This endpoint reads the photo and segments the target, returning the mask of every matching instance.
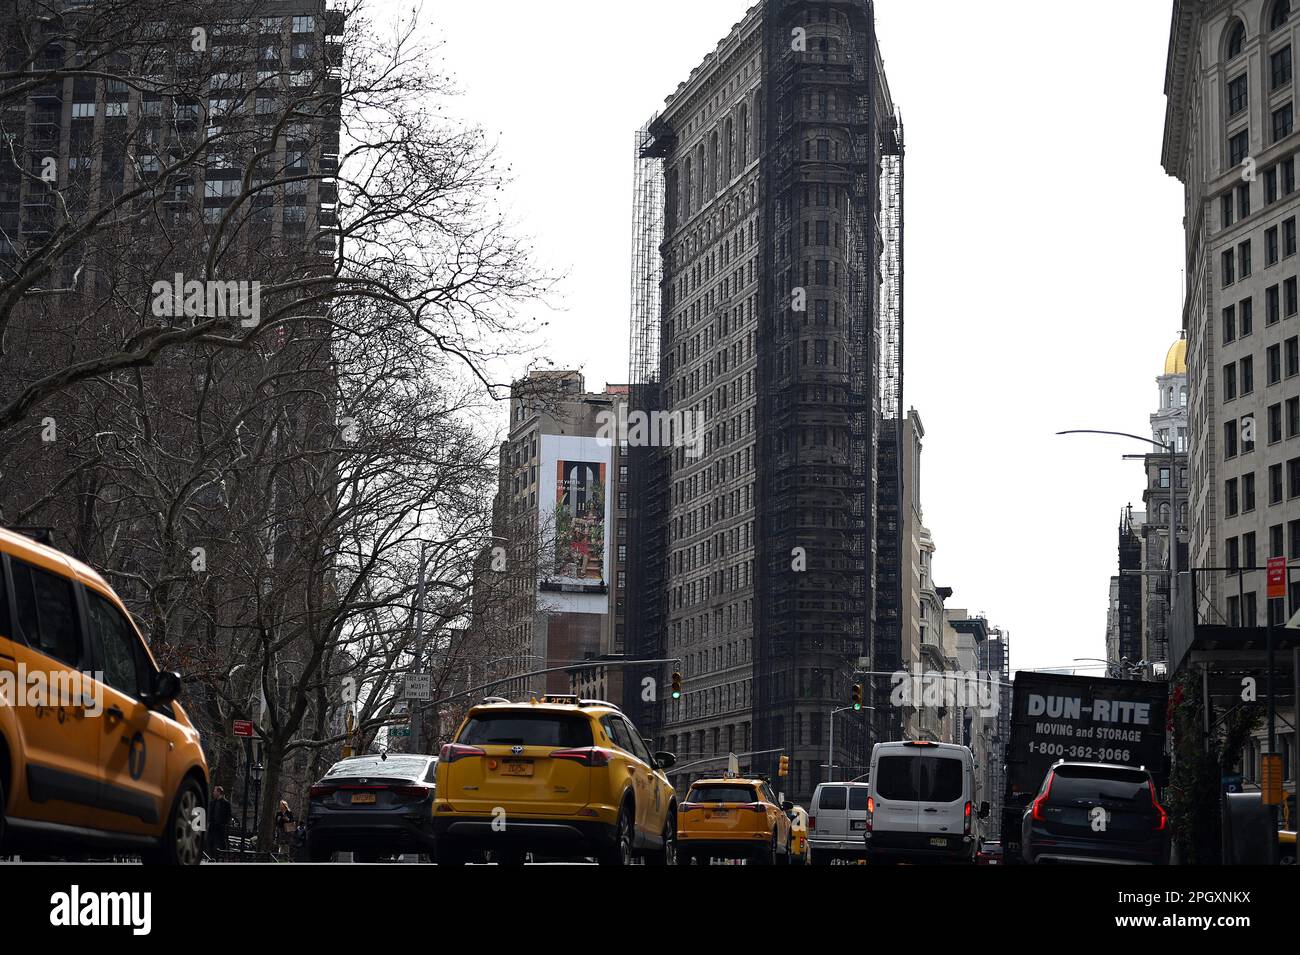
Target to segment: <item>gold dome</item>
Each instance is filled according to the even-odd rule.
[[[1187,374],[1186,357],[1187,343],[1185,338],[1180,337],[1169,349],[1165,360],[1163,374],[1167,375],[1176,374]]]

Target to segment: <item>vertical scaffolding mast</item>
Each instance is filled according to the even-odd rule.
[[[631,306],[629,354],[629,411],[658,412],[665,406],[661,385],[663,282],[662,246],[665,229],[665,193],[664,158],[673,146],[672,134],[660,125],[657,114],[635,134],[633,150],[634,173]],[[670,449],[644,445],[626,448],[629,482],[629,547],[627,551],[628,608],[624,646],[627,653],[643,658],[663,658],[666,641],[668,495],[671,473]],[[643,699],[638,691],[625,694],[626,709],[640,730],[658,739],[663,732],[664,706]],[[663,686],[665,673],[637,670],[626,673],[625,687],[640,687],[647,676]]]
[[[904,179],[904,137],[901,117],[895,112],[882,145],[880,194],[881,198],[881,263],[880,362],[879,373],[882,415],[902,420],[904,413],[903,382],[903,353]]]

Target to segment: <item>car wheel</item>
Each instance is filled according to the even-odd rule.
[[[204,833],[198,830],[194,824],[197,811],[203,807],[202,792],[197,782],[191,777],[187,777],[182,783],[174,800],[168,820],[161,837],[161,844],[156,848],[142,853],[142,862],[152,865],[197,865],[202,862]]]
[[[757,855],[754,860],[757,864],[766,865],[776,865],[778,862],[778,851],[777,836],[774,830],[770,842],[766,849]]]
[[[647,864],[654,865],[679,865],[679,860],[676,833],[677,825],[675,811],[671,811],[666,819],[664,831],[662,835],[663,845],[662,849],[647,853],[646,858]]]
[[[632,845],[633,838],[632,825],[632,816],[626,802],[620,810],[616,825],[615,838],[614,844],[603,851],[599,858],[600,864],[628,866],[632,863],[633,852]]]

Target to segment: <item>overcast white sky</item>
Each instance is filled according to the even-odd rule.
[[[905,401],[919,411],[926,427],[921,504],[937,545],[936,581],[955,590],[948,606],[969,607],[1010,630],[1014,667],[1046,667],[1103,655],[1109,577],[1117,571],[1117,522],[1123,504],[1141,505],[1142,465],[1120,457],[1145,450],[1135,442],[1099,436],[1053,436],[1064,428],[1103,428],[1147,434],[1165,351],[1179,333],[1182,281],[1182,190],[1160,167],[1170,0],[1097,0],[1082,7],[1062,0],[877,0],[878,31],[892,92],[907,125]],[[507,202],[522,231],[535,237],[542,263],[564,273],[546,354],[559,366],[582,368],[590,388],[627,380],[632,134],[744,14],[747,0],[659,0],[649,3],[584,0],[426,0],[420,17],[464,94],[453,107],[491,132],[515,174]]]

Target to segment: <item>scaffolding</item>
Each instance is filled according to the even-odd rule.
[[[887,366],[890,370],[889,400],[901,404],[902,282],[901,159],[876,44],[873,6],[865,0],[764,0],[765,111],[763,116],[764,296],[760,331],[760,400],[758,510],[759,572],[756,577],[754,748],[782,748],[796,759],[825,760],[819,729],[804,736],[804,719],[823,721],[846,701],[861,660],[871,655],[875,596],[877,444]],[[807,299],[826,298],[831,312],[796,312],[790,290],[805,283],[794,269],[809,254],[843,266],[844,284],[808,291]],[[830,757],[840,774],[866,771],[871,735],[861,721],[846,719],[835,728],[836,750]],[[895,255],[888,271],[898,294],[889,318],[893,332],[889,349],[883,345],[882,252],[891,220]],[[892,208],[882,203],[882,156],[894,157],[897,187]],[[807,26],[808,45],[796,50],[790,36]],[[792,573],[792,554],[805,553],[806,570]],[[828,340],[842,360],[826,361]]]
[[[663,349],[662,295],[665,188],[664,159],[675,145],[671,132],[662,126],[657,114],[635,133],[633,148],[634,179],[633,200],[631,314],[629,352],[629,411],[650,414],[663,409],[660,360]],[[625,648],[635,659],[664,658],[666,650],[668,494],[671,477],[670,449],[651,444],[626,448],[629,485],[629,541],[626,569],[628,582]],[[625,680],[625,709],[642,732],[657,739],[662,735],[664,708],[637,691],[648,677],[661,687],[667,682],[661,666],[658,670],[631,670]]]

